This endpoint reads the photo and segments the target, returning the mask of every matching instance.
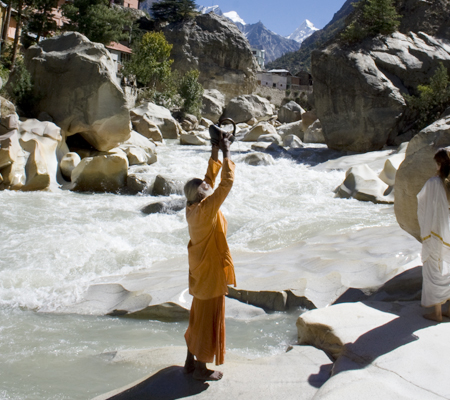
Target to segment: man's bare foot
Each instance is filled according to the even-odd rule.
[[[196,368],[195,364],[195,360],[193,354],[188,351],[190,350],[188,350],[186,359],[184,367],[184,373],[187,374],[192,373],[195,369]]]
[[[219,371],[210,370],[206,368],[199,368],[197,367],[194,372],[193,374],[193,378],[197,380],[208,381],[216,381],[220,380],[223,376],[223,373]]]
[[[425,314],[422,316],[426,319],[438,322],[442,322],[442,315],[437,315],[434,313],[428,313],[430,314]]]

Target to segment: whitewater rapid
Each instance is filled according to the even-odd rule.
[[[140,210],[145,206],[160,199],[148,195],[126,196],[111,194],[82,194],[57,190],[52,192],[0,192],[0,227],[2,234],[0,246],[0,352],[5,361],[0,366],[0,399],[25,399],[37,398],[56,399],[86,399],[139,378],[145,371],[137,365],[109,365],[106,353],[121,349],[182,345],[186,322],[175,323],[124,319],[63,313],[68,307],[83,300],[89,286],[98,282],[119,280],[133,274],[151,272],[154,264],[187,257],[188,232],[184,213],[144,215]],[[289,247],[311,259],[313,249],[331,259],[339,247],[343,252],[335,258],[347,259],[348,263],[332,264],[344,277],[346,265],[352,268],[366,258],[374,265],[389,251],[389,239],[379,232],[393,232],[398,228],[392,206],[375,204],[335,198],[333,190],[344,180],[346,170],[330,170],[321,166],[326,157],[339,157],[318,144],[303,152],[297,151],[294,157],[275,158],[274,165],[253,167],[240,161],[249,149],[249,144],[237,143],[233,145],[232,157],[236,163],[236,177],[234,186],[222,209],[228,221],[228,241],[232,252],[244,260],[249,257],[276,257]],[[227,348],[247,356],[255,357],[283,351],[296,339],[295,320],[299,312],[269,314],[248,321],[230,319],[227,323]],[[157,174],[168,175],[183,182],[193,177],[203,177],[209,155],[209,147],[178,146],[173,140],[158,147],[158,163],[145,167],[134,167],[135,171],[152,180]],[[408,263],[418,255],[419,247],[404,239],[395,242],[393,256],[399,265]],[[237,269],[237,280],[248,281],[250,272]],[[360,252],[353,248],[348,243],[359,243]],[[325,265],[316,258],[315,269]],[[375,249],[384,245],[383,255]],[[365,243],[373,242],[371,247],[363,248]]]

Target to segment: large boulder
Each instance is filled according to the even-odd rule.
[[[312,53],[312,68],[314,76],[314,96],[317,115],[321,122],[325,139],[329,148],[349,151],[364,152],[381,149],[385,144],[393,144],[396,137],[408,131],[410,123],[406,119],[406,103],[403,97],[403,93],[416,93],[418,84],[428,84],[440,61],[450,69],[450,47],[446,42],[423,33],[410,33],[406,35],[398,32],[388,36],[381,36],[366,40],[356,47],[342,47],[336,44]]]
[[[123,91],[116,82],[114,64],[110,54],[102,44],[90,42],[85,36],[75,32],[68,32],[61,35],[44,40],[28,49],[25,54],[25,65],[31,76],[33,83],[33,97],[34,103],[33,112],[36,116],[43,112],[47,112],[52,118],[54,123],[60,127],[66,136],[81,134],[92,146],[101,151],[110,150],[130,137],[130,120],[125,97]],[[13,73],[12,82],[17,77]]]
[[[161,133],[163,138],[170,139],[175,139],[179,137],[180,131],[179,126],[168,109],[150,102],[146,102],[130,111],[131,119],[133,125],[136,129],[140,129],[139,133],[148,138],[160,141],[162,140],[157,133],[146,133],[146,129],[151,130],[152,126],[151,122],[156,125]],[[148,126],[148,128],[144,127]]]
[[[127,155],[122,150],[117,150],[112,152],[98,155],[93,157],[87,157],[82,159],[72,172],[71,177],[74,185],[71,190],[83,192],[118,192],[126,185],[126,181],[129,164],[128,163]]]
[[[282,123],[289,123],[301,120],[302,119],[302,115],[304,111],[301,106],[294,101],[290,101],[284,105],[279,109],[278,114],[278,120]]]
[[[297,136],[300,140],[303,140],[304,136],[304,126],[303,121],[298,121],[287,124],[284,124],[276,129],[279,135],[283,138],[289,135],[293,135]]]
[[[394,208],[397,220],[401,228],[403,229],[420,241],[420,229],[417,216],[417,195],[427,180],[436,174],[436,164],[433,158],[438,148],[450,146],[450,116],[439,120],[424,129],[410,141],[406,151],[406,155],[404,160],[400,166],[395,177],[395,203]]]
[[[200,71],[199,81],[205,89],[216,89],[225,95],[226,102],[237,95],[252,93],[256,87],[256,72],[258,68],[256,61],[253,56],[249,42],[235,24],[225,17],[213,13],[197,15],[194,19],[170,24],[163,29],[167,41],[173,45],[171,57],[174,61],[173,68],[182,72],[186,72],[192,69],[196,69]]]
[[[156,149],[156,145],[151,141],[137,132],[132,130],[130,138],[118,147],[127,154],[128,161],[130,166],[135,165],[147,164],[148,165],[155,163],[157,160]]]
[[[231,99],[226,108],[222,117],[222,118],[230,118],[236,123],[241,123],[249,121],[255,118],[259,121],[263,121],[268,120],[273,117],[274,113],[272,106],[268,100],[257,95],[243,95]]]
[[[344,198],[348,198],[352,197],[358,200],[365,201],[370,201],[374,203],[393,203],[394,199],[393,196],[389,190],[389,186],[379,178],[377,174],[367,165],[363,164],[350,168],[346,173],[346,177],[343,183],[337,188],[336,192],[337,196]]]
[[[304,133],[303,143],[325,143],[325,139],[323,133],[321,122],[317,119],[315,122],[308,127]]]
[[[206,89],[203,94],[201,113],[203,117],[208,119],[215,123],[219,122],[221,116],[225,107],[225,97],[222,93],[215,89]]]
[[[62,142],[61,128],[50,122],[42,122],[35,119],[29,119],[25,122],[19,123],[17,116],[14,114],[9,117],[9,125],[16,128],[0,135],[0,173],[2,177],[2,181],[0,184],[0,189],[25,190],[29,191],[34,190],[41,190],[50,188],[52,184],[56,184],[58,165],[58,161],[57,154]]]
[[[263,122],[256,125],[243,137],[242,141],[257,141],[260,136],[265,135],[275,135],[280,136],[277,133],[276,129],[270,124],[266,122]]]

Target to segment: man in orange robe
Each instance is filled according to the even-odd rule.
[[[217,145],[213,145],[207,171],[204,180],[198,179],[193,179],[186,184],[184,189],[187,200],[186,215],[190,237],[188,247],[189,269],[189,293],[194,297],[190,312],[189,326],[185,334],[188,351],[185,367],[185,373],[194,372],[194,378],[201,380],[220,380],[223,374],[219,371],[213,371],[206,368],[206,363],[212,363],[215,358],[216,365],[223,364],[225,351],[225,296],[228,292],[228,284],[236,285],[233,261],[226,239],[227,221],[219,209],[233,186],[235,165],[230,158],[230,142],[228,135],[223,137]],[[221,181],[217,189],[213,191],[215,180],[222,167]],[[223,153],[223,164],[218,160],[219,147]]]

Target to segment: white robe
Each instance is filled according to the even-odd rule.
[[[418,218],[420,227],[422,243],[423,279],[422,294],[422,306],[428,307],[442,303],[450,299],[450,241],[449,218],[449,206],[444,186],[440,177],[436,176],[428,180],[417,196],[418,202]]]

